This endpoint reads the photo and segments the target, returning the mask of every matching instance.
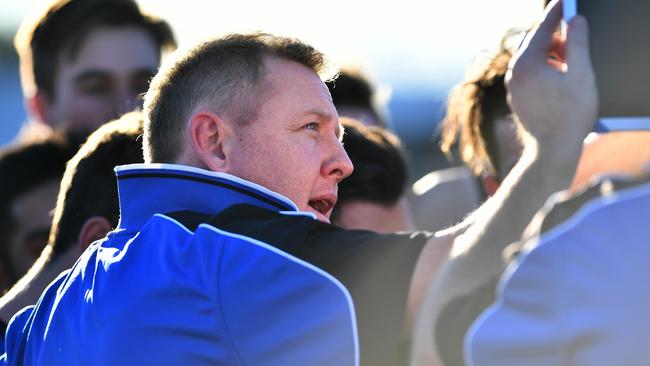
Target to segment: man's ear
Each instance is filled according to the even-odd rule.
[[[223,146],[229,131],[224,119],[212,112],[205,110],[200,110],[191,116],[189,124],[189,133],[193,152],[203,165],[212,171],[219,172],[228,172],[228,158]]]
[[[28,112],[31,116],[34,116],[37,121],[49,125],[52,117],[51,114],[51,100],[48,94],[44,92],[40,91],[31,96],[26,98],[26,105]]]
[[[92,242],[104,238],[108,232],[112,229],[110,222],[106,218],[102,216],[93,216],[85,221],[79,234],[78,241],[78,245],[81,253],[87,248]]]

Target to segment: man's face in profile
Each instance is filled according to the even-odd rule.
[[[144,30],[132,27],[106,27],[93,30],[82,42],[74,57],[62,54],[54,81],[54,93],[52,97],[44,95],[44,122],[55,128],[69,127],[73,130],[94,130],[102,124],[132,110],[141,104],[140,94],[146,92],[150,80],[157,70],[160,60],[160,52],[150,36]]]
[[[257,120],[234,128],[236,136],[232,140],[231,166],[229,173],[261,185],[285,196],[297,204],[300,210],[314,213],[319,220],[328,222],[331,210],[337,199],[337,184],[352,172],[352,164],[341,143],[340,139],[343,132],[327,88],[314,71],[293,61],[270,57],[265,61],[266,73],[264,85],[263,102],[259,108]]]

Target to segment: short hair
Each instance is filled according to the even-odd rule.
[[[116,180],[114,170],[115,166],[133,163],[143,163],[142,146],[143,116],[141,112],[131,112],[114,121],[107,123],[91,134],[80,149],[69,162],[62,179],[49,238],[48,245],[52,247],[53,258],[66,252],[70,246],[75,244],[85,221],[94,216],[100,216],[106,218],[113,227],[117,226],[119,218],[119,204]]]
[[[202,103],[208,103],[239,123],[245,123],[255,119],[261,102],[262,82],[265,75],[265,66],[264,61],[266,57],[276,57],[296,62],[310,68],[323,77],[327,70],[323,55],[312,47],[298,40],[261,33],[234,34],[202,43],[182,55],[174,62],[166,66],[155,76],[145,97],[144,109],[146,114],[144,140],[145,162],[175,162],[181,151],[181,139],[188,119],[192,110]]]
[[[73,59],[86,38],[93,30],[102,27],[121,27],[126,26],[140,28],[149,34],[152,40],[161,50],[174,49],[176,44],[171,28],[165,21],[142,12],[134,0],[54,0],[39,16],[23,21],[14,39],[14,44],[19,55],[21,79],[25,95],[31,96],[39,89],[54,97],[56,73],[63,56]]]
[[[408,172],[405,154],[399,138],[384,128],[364,125],[360,122],[343,116],[340,121],[344,128],[343,145],[355,168],[351,175],[338,184],[338,200],[331,214],[333,219],[340,213],[340,209],[346,202],[359,201],[367,201],[386,206],[391,206],[397,203],[405,193],[408,177]]]
[[[0,242],[0,259],[7,270],[11,283],[16,275],[13,263],[9,262],[8,243],[14,232],[16,223],[11,214],[11,209],[13,205],[19,198],[42,185],[51,181],[59,182],[64,172],[66,163],[75,153],[79,145],[77,141],[61,133],[53,133],[41,140],[9,146],[0,151],[0,203],[0,229],[3,238]]]
[[[494,123],[498,118],[507,116],[512,112],[507,102],[507,93],[505,85],[505,77],[513,51],[510,41],[514,40],[517,35],[521,34],[521,30],[511,30],[503,37],[499,50],[488,58],[482,59],[473,67],[471,67],[465,80],[453,89],[448,101],[446,115],[442,123],[441,142],[441,150],[449,156],[452,148],[457,141],[461,158],[476,176],[488,173],[494,175],[499,171],[499,164],[496,143],[492,128]]]
[[[359,108],[368,111],[381,127],[387,128],[388,125],[376,106],[374,87],[366,77],[358,70],[348,68],[344,68],[339,73],[336,79],[326,83],[332,97],[333,103],[337,109],[348,107]]]

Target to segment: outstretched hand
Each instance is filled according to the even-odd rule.
[[[565,41],[557,32],[562,16],[562,8],[561,1],[555,0],[548,7],[543,20],[534,30],[530,32],[513,58],[506,79],[511,107],[526,130],[537,141],[539,148],[579,150],[584,137],[592,130],[598,112],[598,97],[594,74],[589,54],[588,29],[586,19],[578,15],[569,22]]]

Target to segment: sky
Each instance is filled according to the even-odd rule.
[[[542,0],[428,0],[371,1],[367,0],[331,0],[324,2],[285,0],[214,1],[210,0],[137,0],[143,8],[170,21],[182,47],[188,47],[206,37],[232,32],[261,31],[300,38],[324,52],[337,65],[354,64],[382,83],[418,86],[445,85],[455,82],[462,76],[467,65],[482,50],[496,47],[502,34],[509,28],[527,26],[540,15]],[[0,31],[9,34],[14,32],[23,16],[49,0],[0,0]]]

